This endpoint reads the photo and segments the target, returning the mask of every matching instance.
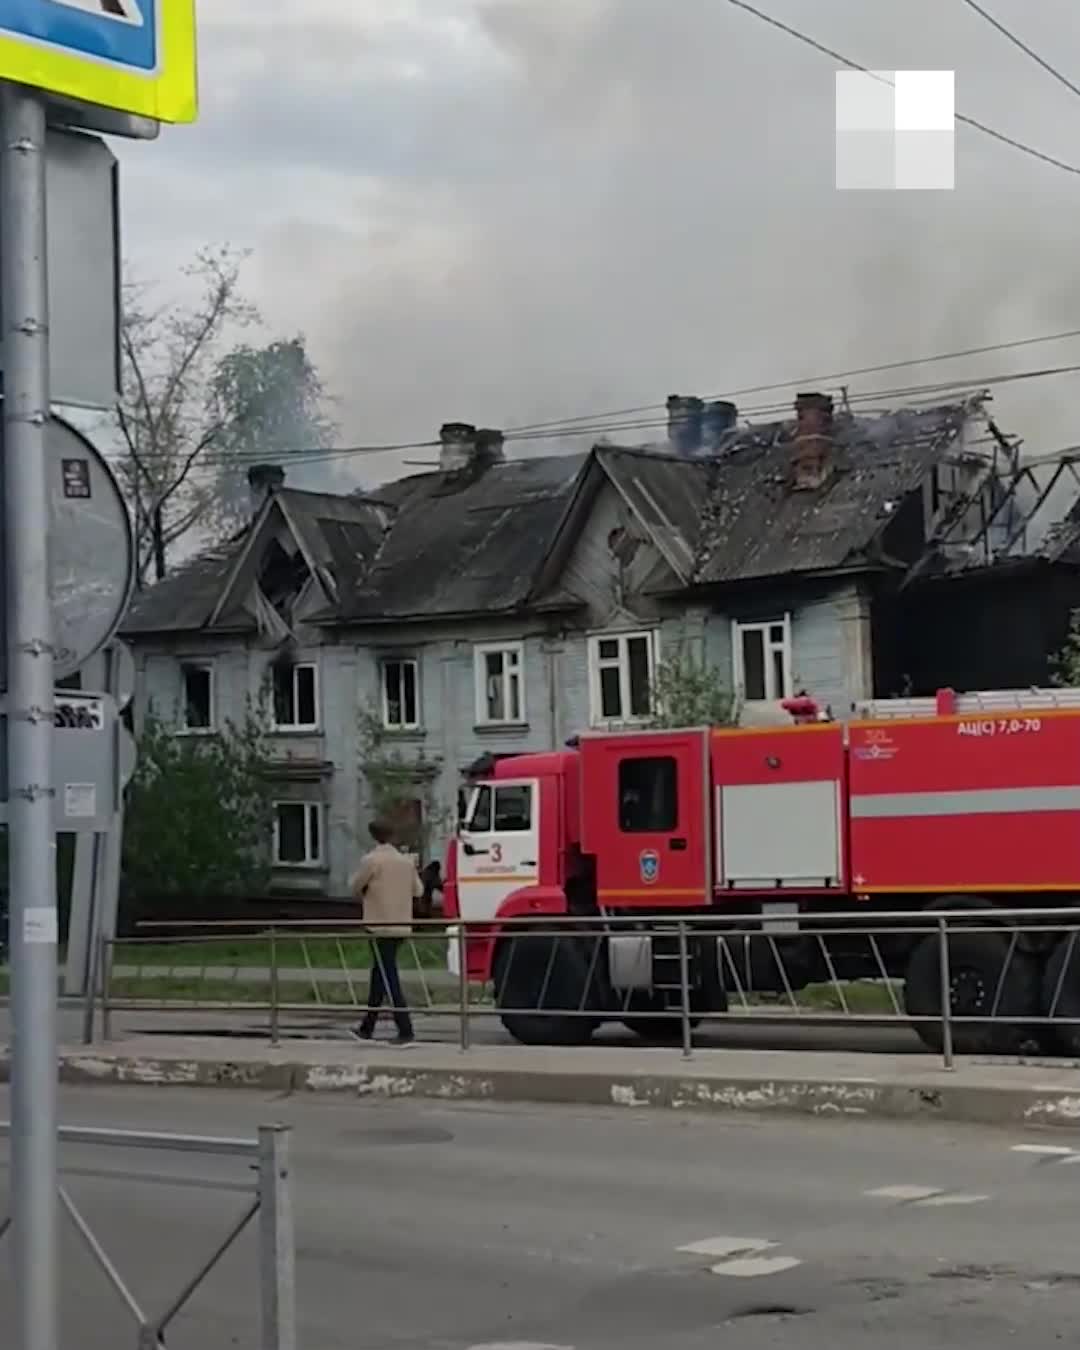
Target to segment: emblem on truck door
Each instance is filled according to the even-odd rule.
[[[649,884],[655,883],[659,877],[660,865],[659,854],[654,850],[643,850],[639,856],[640,874],[642,882]]]

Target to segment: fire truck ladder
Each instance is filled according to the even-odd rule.
[[[1015,711],[1080,710],[1080,688],[1064,687],[1046,689],[1034,688],[1026,690],[992,690],[953,694],[945,690],[937,697],[891,698],[860,701],[854,705],[854,717],[866,719],[891,719],[932,717],[947,710],[941,705],[943,696],[948,697],[951,703],[950,712],[972,716],[983,714],[998,715]]]

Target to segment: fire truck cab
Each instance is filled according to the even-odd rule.
[[[945,690],[934,699],[884,700],[865,705],[847,722],[801,719],[789,726],[584,734],[573,749],[504,759],[474,790],[447,863],[447,913],[466,922],[468,978],[493,982],[506,1027],[523,1042],[579,1043],[604,1019],[618,1018],[645,1036],[677,1032],[681,955],[677,939],[655,932],[658,919],[695,915],[688,959],[695,1013],[722,1011],[735,981],[743,993],[791,992],[823,979],[903,979],[908,1012],[929,1018],[941,1011],[939,949],[934,938],[799,935],[814,911],[871,915],[900,911],[1066,905],[1080,895],[1080,695],[1070,690],[957,696]],[[1080,956],[1053,932],[1012,942],[1004,930],[956,935],[951,941],[951,995],[957,1016],[1002,1015],[1080,1017]],[[1020,1030],[960,1023],[955,1033],[960,1050],[999,1049]],[[1080,1049],[1080,1028],[1061,1027],[1058,1039],[1071,1054]],[[506,921],[524,917],[551,922],[520,926],[512,937]],[[566,920],[595,917],[570,940]],[[937,1045],[941,1028],[921,1023],[923,1039]],[[1055,1013],[1046,1013],[1049,986],[1056,990]]]

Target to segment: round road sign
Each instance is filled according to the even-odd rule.
[[[134,581],[134,540],[127,508],[111,469],[92,443],[65,421],[51,418],[46,439],[50,501],[49,564],[56,680],[69,676],[113,638],[125,613]]]

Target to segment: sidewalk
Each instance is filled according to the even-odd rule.
[[[270,1092],[329,1091],[382,1096],[415,1096],[445,1099],[715,1111],[796,1112],[821,1117],[925,1118],[1006,1125],[1080,1127],[1080,1067],[1073,1065],[968,1060],[949,1073],[934,1056],[701,1049],[685,1060],[678,1050],[594,1046],[566,1049],[484,1045],[462,1052],[456,1046],[421,1043],[401,1050],[384,1043],[303,1040],[272,1047],[266,1040],[196,1036],[138,1036],[93,1047],[64,1047],[60,1053],[63,1082],[249,1088]],[[0,1081],[9,1074],[6,1046],[0,1056]]]

